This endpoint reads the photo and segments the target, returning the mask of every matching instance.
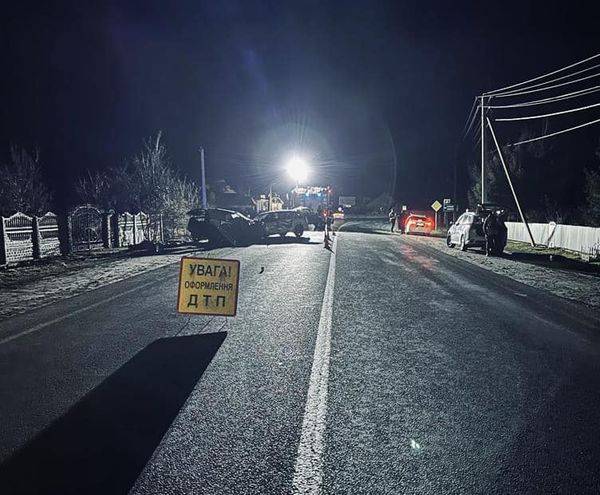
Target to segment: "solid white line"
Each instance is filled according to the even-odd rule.
[[[123,296],[157,283],[153,281],[127,290],[114,295],[82,308],[78,309],[62,316],[34,326],[29,329],[0,340],[0,345],[4,344],[21,337],[38,331],[71,317],[112,301]]]
[[[322,488],[323,472],[324,437],[326,422],[332,322],[333,303],[337,239],[336,237],[333,244],[323,301],[315,347],[313,362],[302,428],[301,437],[298,449],[293,480],[293,494],[319,494]]]

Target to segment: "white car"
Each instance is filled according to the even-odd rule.
[[[473,247],[485,247],[486,244],[482,218],[477,213],[467,211],[461,215],[455,223],[449,228],[446,241],[449,247],[459,246],[463,252],[468,248]]]
[[[257,215],[256,220],[262,224],[264,228],[264,235],[267,236],[277,234],[284,238],[288,232],[293,232],[297,237],[301,237],[304,232],[308,230],[308,225],[306,215],[295,210],[277,210],[279,211],[263,212]]]
[[[433,222],[426,215],[410,214],[407,218],[405,222],[405,226],[404,230],[406,234],[417,234],[430,235],[433,228]]]

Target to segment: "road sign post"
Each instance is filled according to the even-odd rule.
[[[179,282],[177,310],[181,313],[188,314],[199,314],[219,316],[235,316],[237,311],[239,280],[239,261],[213,258],[205,258],[183,257],[181,260]]]
[[[437,232],[438,216],[438,212],[442,206],[442,205],[437,199],[431,206],[431,207],[435,212],[435,219],[434,230],[436,230]]]

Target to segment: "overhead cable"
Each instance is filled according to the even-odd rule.
[[[556,88],[590,79],[596,77],[600,76],[600,72],[589,76],[584,77],[571,81],[564,82],[559,84],[523,91],[517,92],[503,93],[491,95],[496,98],[501,98],[512,97],[527,94],[543,91]]]
[[[476,107],[476,103],[477,99],[475,97],[472,104],[472,105],[467,117],[463,130],[463,137],[467,134],[470,127],[471,126],[470,121],[472,121],[472,114]]]
[[[463,139],[467,137],[472,129],[475,122],[476,122],[479,115],[479,112],[475,111],[477,112],[474,112],[468,127],[464,133],[463,135]]]
[[[534,138],[521,141],[514,143],[508,145],[511,146],[515,146],[532,142],[549,138],[558,135],[566,133],[574,130],[592,125],[600,122],[600,118],[595,120],[591,121],[572,127],[559,131]]]
[[[564,71],[587,62],[594,59],[600,57],[599,53],[588,58],[567,66],[561,68],[546,74],[518,83],[494,90],[484,93],[484,95],[493,95],[504,91],[510,89],[515,88],[543,79],[547,77]]]
[[[510,94],[547,85],[548,84],[556,82],[573,77],[580,74],[596,69],[600,68],[600,64],[597,64],[586,68],[560,77],[547,80],[540,83],[535,84],[526,86],[512,91],[503,92],[498,94]]]
[[[498,122],[518,121],[538,119],[543,118],[555,116],[565,114],[577,112],[600,106],[600,102],[595,104],[589,105],[577,108],[560,111],[551,113],[536,115],[518,117],[506,118],[499,118],[493,119]]]
[[[492,109],[496,109],[515,108],[539,105],[553,103],[589,94],[600,91],[600,84],[586,89],[542,99],[506,105],[485,105],[484,107]]]

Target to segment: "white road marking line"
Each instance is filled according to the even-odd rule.
[[[133,292],[157,283],[156,281],[152,281],[119,293],[82,308],[76,310],[62,316],[34,326],[29,329],[0,340],[0,345],[4,344],[24,336],[35,332],[71,317],[82,313],[119,298]]]
[[[330,258],[329,267],[316,341],[312,368],[299,446],[296,461],[293,482],[293,494],[319,494],[322,488],[323,474],[324,432],[325,434],[327,406],[332,320],[337,238],[335,238]]]

